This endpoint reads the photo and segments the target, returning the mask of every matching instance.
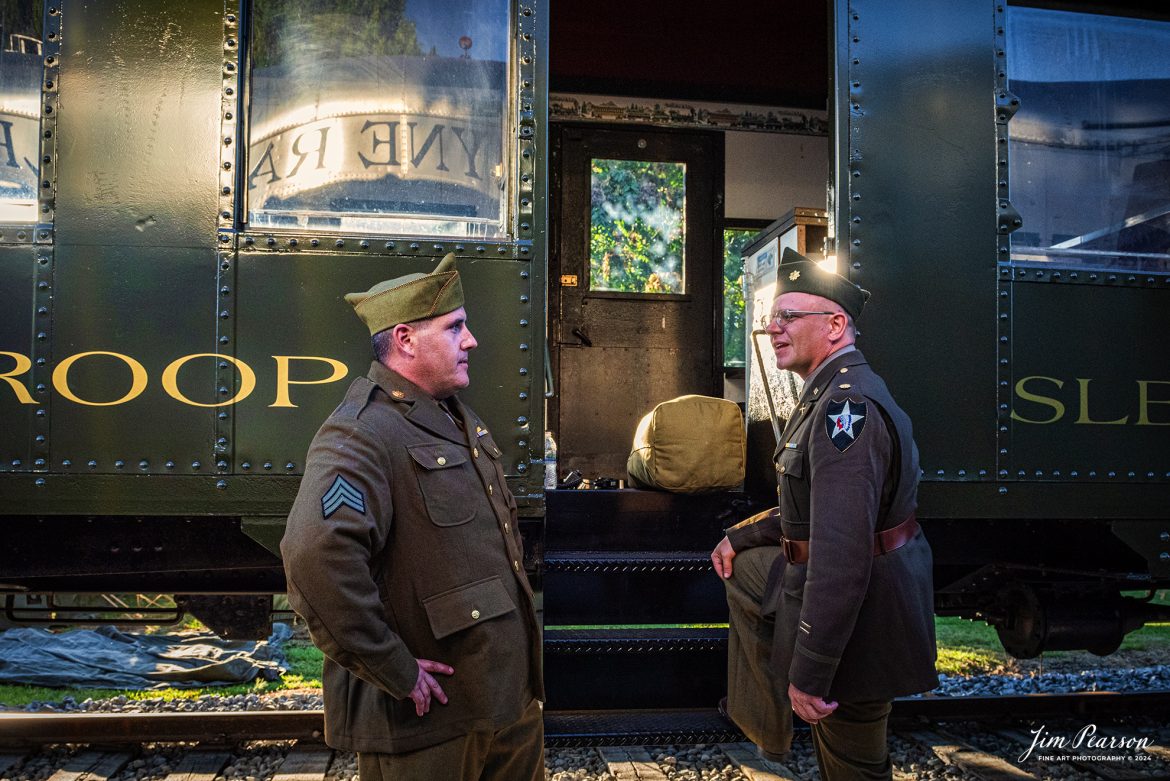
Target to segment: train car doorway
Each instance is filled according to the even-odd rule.
[[[549,425],[557,439],[560,474],[576,469],[585,477],[624,477],[636,422],[657,403],[688,393],[718,395],[721,335],[718,301],[720,287],[724,144],[722,134],[562,125],[555,129],[552,169],[554,235],[550,243],[549,339],[555,392],[549,407]]]

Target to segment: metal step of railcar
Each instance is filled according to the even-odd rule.
[[[546,624],[665,624],[724,623],[727,619],[727,607],[723,584],[711,569],[710,551],[656,550],[606,551],[564,550],[546,552],[543,564]]]
[[[636,710],[652,704],[657,708],[700,709],[713,706],[726,692],[727,626],[683,626],[562,628],[546,627],[544,638],[544,671],[549,708],[558,711],[591,709]]]
[[[549,747],[616,745],[659,745],[738,742],[744,739],[742,733],[733,725],[721,717],[714,707],[691,709],[591,710],[545,710],[545,744]]]
[[[611,490],[555,490],[546,492],[546,519],[544,545],[546,553],[572,550],[609,551],[632,550],[680,550],[711,551],[722,537],[724,528],[745,518],[757,509],[744,493],[734,492],[688,495],[636,489]]]

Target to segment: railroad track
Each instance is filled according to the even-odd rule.
[[[61,753],[50,773],[35,774],[46,781],[101,781],[127,777],[127,768],[144,755],[143,744],[170,744],[172,756],[159,771],[131,774],[154,781],[208,781],[233,775],[225,772],[250,751],[276,752],[267,772],[255,776],[258,781],[346,781],[353,773],[340,772],[334,763],[353,766],[352,755],[336,755],[323,744],[321,711],[256,711],[242,712],[73,714],[65,713],[0,713],[0,779],[29,777],[21,771],[33,757],[44,757],[46,745],[85,744]],[[1079,719],[1081,723],[1121,715],[1156,716],[1170,712],[1170,692],[1130,694],[1060,694],[1005,697],[929,698],[898,700],[891,725],[896,756],[917,757],[896,764],[896,777],[906,781],[933,767],[934,777],[1021,781],[1072,775],[1109,781],[1170,779],[1170,730],[1152,740],[1140,759],[1118,764],[1070,757],[1050,764],[1072,770],[1052,775],[1040,761],[1016,761],[1034,737],[1015,723],[1021,719]],[[634,713],[551,712],[546,715],[547,744],[552,755],[571,746],[585,748],[592,767],[620,781],[669,779],[663,746],[699,744],[715,765],[736,767],[747,781],[800,778],[810,767],[811,748],[806,736],[798,736],[791,763],[778,764],[766,761],[713,711],[661,711]],[[980,722],[977,731],[968,722]]]

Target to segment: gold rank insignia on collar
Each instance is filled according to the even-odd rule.
[[[390,392],[392,397],[399,400],[403,399],[407,396],[403,390],[395,389]]]
[[[793,270],[789,275],[789,280],[794,281],[800,278],[801,274],[800,270]]]

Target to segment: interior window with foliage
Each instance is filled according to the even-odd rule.
[[[591,163],[590,290],[658,294],[680,294],[685,292],[684,263],[686,180],[685,163],[632,160],[594,159]]]
[[[743,266],[741,252],[760,231],[755,228],[728,228],[724,230],[723,279],[724,367],[741,367],[745,365],[745,347],[746,341]]]

